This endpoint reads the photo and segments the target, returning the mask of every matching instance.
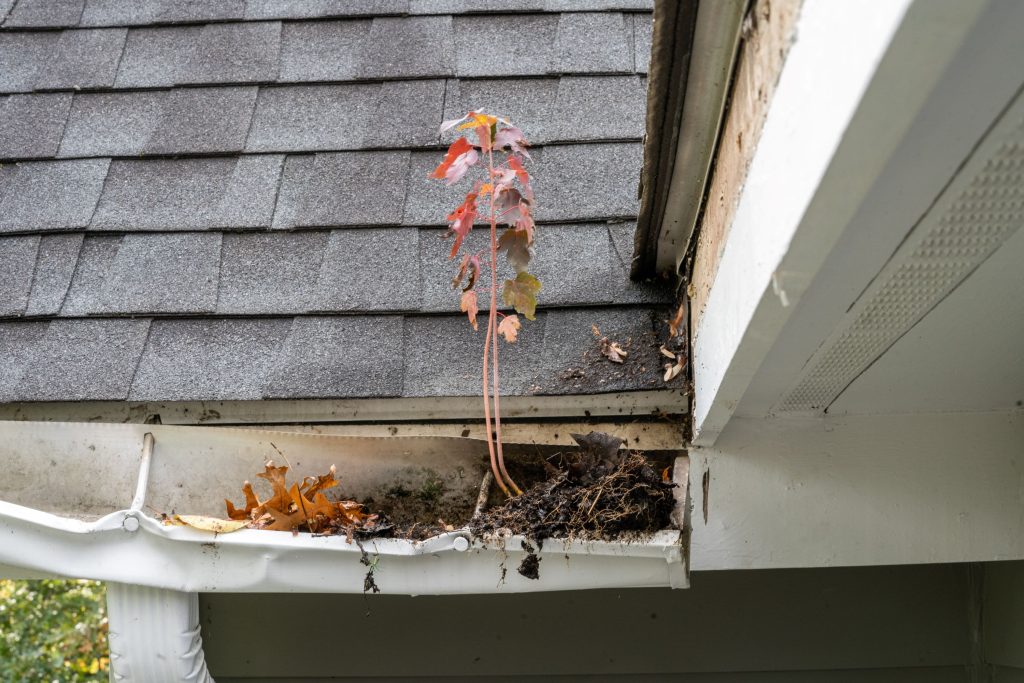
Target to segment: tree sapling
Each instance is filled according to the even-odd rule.
[[[507,342],[516,342],[521,322],[516,314],[505,314],[497,310],[497,256],[502,251],[517,274],[515,279],[504,280],[502,298],[504,303],[529,320],[535,320],[536,296],[542,284],[526,270],[534,253],[533,190],[524,163],[530,159],[523,133],[506,119],[477,110],[459,119],[443,122],[440,133],[450,130],[467,131],[470,137],[461,136],[451,144],[443,161],[429,176],[451,185],[464,177],[471,168],[478,167],[483,178],[476,181],[459,206],[448,217],[450,234],[456,237],[449,258],[455,258],[479,215],[479,202],[486,202],[490,232],[489,255],[490,286],[489,291],[488,321],[483,354],[482,384],[487,441],[494,478],[506,495],[521,494],[521,489],[508,474],[503,457],[501,433],[498,335],[503,336]],[[463,254],[453,287],[462,289],[460,305],[474,329],[478,329],[477,316],[481,305],[475,287],[481,273],[481,253]],[[498,225],[507,227],[498,237]],[[491,412],[493,403],[493,437]],[[495,152],[500,156],[496,165]]]

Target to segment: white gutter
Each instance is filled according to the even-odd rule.
[[[264,459],[280,450],[304,473],[319,472],[336,463],[347,495],[354,497],[382,482],[406,481],[417,472],[444,472],[448,486],[474,497],[485,468],[482,445],[476,440],[435,437],[352,437],[220,428],[122,424],[0,422],[0,466],[8,475],[0,485],[0,576],[66,576],[108,581],[113,680],[210,683],[199,633],[197,598],[199,592],[265,592],[362,593],[369,568],[382,594],[465,594],[662,586],[682,589],[689,586],[683,530],[665,530],[635,542],[546,541],[540,549],[540,579],[528,579],[516,571],[527,554],[521,537],[477,539],[464,528],[419,542],[396,539],[371,539],[358,544],[343,538],[247,529],[218,535],[182,526],[168,526],[142,510],[145,500],[165,512],[220,514],[221,498],[260,468]],[[683,527],[688,507],[688,460],[678,457],[673,477],[679,486],[676,522]]]
[[[70,576],[185,592],[363,593],[367,565],[360,563],[364,549],[375,568],[375,577],[382,593],[413,595],[469,594],[637,587],[687,587],[687,579],[679,530],[662,531],[641,542],[547,541],[540,550],[541,580],[526,579],[514,571],[526,555],[519,535],[502,540],[474,540],[464,529],[417,542],[398,539],[375,539],[351,544],[342,536],[319,536],[250,529],[218,535],[181,526],[167,526],[149,516],[128,510],[116,511],[92,523],[70,519],[0,501],[0,563],[56,576]]]

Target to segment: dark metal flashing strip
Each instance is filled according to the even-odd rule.
[[[656,277],[656,261],[659,229],[662,222],[675,159],[684,98],[686,93],[697,12],[698,0],[660,0],[655,6],[653,25],[651,62],[649,71],[644,160],[639,187],[640,205],[630,277],[635,280]]]
[[[117,401],[33,402],[0,404],[0,420],[185,424],[233,424],[379,422],[423,421],[481,419],[480,397],[411,397],[407,398],[319,399],[138,402]],[[508,396],[502,397],[503,417],[510,419],[584,418],[677,415],[687,412],[687,394],[679,389],[580,395]]]

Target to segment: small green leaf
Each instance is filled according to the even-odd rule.
[[[519,272],[515,280],[506,280],[504,285],[503,298],[505,304],[511,306],[518,312],[530,320],[535,320],[536,294],[541,288],[541,283],[533,276],[526,272]]]

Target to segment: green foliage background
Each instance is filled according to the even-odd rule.
[[[0,580],[0,682],[62,683],[107,682],[109,675],[105,589],[103,584],[93,581],[71,580]]]

